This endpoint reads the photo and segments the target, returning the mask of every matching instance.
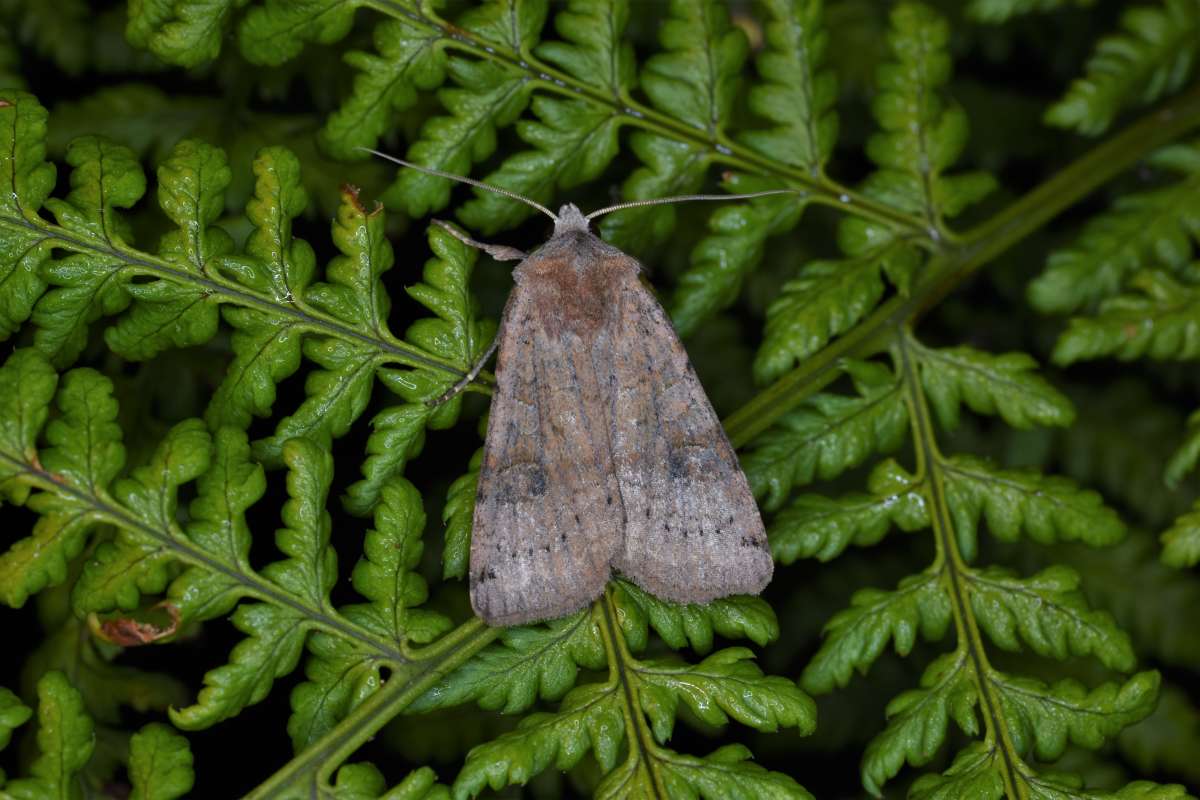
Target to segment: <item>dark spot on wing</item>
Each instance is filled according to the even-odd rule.
[[[681,480],[687,476],[687,459],[685,455],[678,451],[671,451],[668,457],[668,469],[669,477],[673,480]]]
[[[546,488],[546,478],[545,471],[539,467],[531,471],[530,480],[530,491],[533,496],[541,496],[545,494]]]

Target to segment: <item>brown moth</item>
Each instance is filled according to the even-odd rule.
[[[772,576],[773,564],[760,514],[731,445],[662,306],[640,279],[641,264],[591,233],[588,221],[610,210],[655,202],[623,204],[584,215],[571,203],[556,214],[534,202],[484,184],[383,156],[406,166],[508,194],[537,207],[556,221],[553,236],[532,254],[476,242],[440,222],[458,238],[501,259],[522,259],[513,272],[515,283],[498,326],[496,380],[476,496],[470,558],[470,592],[473,609],[489,625],[514,625],[559,617],[581,609],[601,595],[614,570],[660,598],[681,603],[703,603],[728,595],[761,592]],[[755,195],[700,195],[680,199],[736,199]],[[448,396],[476,376],[490,352]]]

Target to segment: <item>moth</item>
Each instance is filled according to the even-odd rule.
[[[553,236],[533,253],[478,242],[440,221],[451,234],[501,260],[520,260],[492,349],[445,398],[466,385],[498,347],[494,390],[475,502],[469,572],[471,602],[476,613],[490,626],[516,625],[559,617],[577,611],[599,597],[615,571],[656,596],[679,603],[703,603],[732,594],[758,594],[772,578],[773,563],[759,511],[732,447],[662,306],[642,282],[639,262],[591,233],[589,221],[610,211],[637,205],[695,199],[735,199],[790,192],[783,190],[747,195],[698,195],[622,204],[585,214],[569,203],[557,212],[509,191],[370,151],[399,164],[501,193],[532,205],[555,220]]]

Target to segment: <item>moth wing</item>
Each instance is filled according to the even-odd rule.
[[[515,625],[562,616],[582,608],[603,592],[621,536],[619,492],[608,445],[607,419],[588,345],[575,332],[548,331],[536,288],[516,286],[501,321],[496,380],[476,498],[471,549],[470,583],[473,610],[489,625]]]
[[[703,603],[727,595],[760,592],[772,577],[773,565],[761,517],[734,451],[662,306],[637,279],[620,294],[622,298],[612,363],[618,386],[613,414],[613,455],[627,518],[623,548],[613,566],[652,594],[680,603]]]

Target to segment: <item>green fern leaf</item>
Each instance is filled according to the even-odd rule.
[[[172,800],[185,795],[191,790],[194,780],[193,760],[187,740],[173,731],[170,727],[160,723],[151,723],[143,728],[130,739],[129,774],[133,789],[130,800]]]
[[[974,800],[1000,800],[1004,795],[1004,785],[1000,762],[1001,756],[998,749],[984,742],[973,742],[959,753],[950,767],[941,775],[929,774],[919,777],[912,785],[908,794],[909,800],[957,800],[968,796]]]
[[[722,598],[703,605],[670,603],[655,597],[633,584],[623,580],[612,583],[612,599],[618,611],[618,623],[631,650],[639,652],[645,648],[648,640],[648,627],[652,628],[667,645],[675,649],[689,647],[697,653],[706,653],[712,649],[715,633],[727,638],[747,638],[761,646],[778,638],[779,624],[771,607],[759,597],[745,595]]]
[[[475,701],[482,708],[512,714],[525,711],[539,700],[557,700],[575,685],[579,668],[596,670],[605,667],[606,655],[591,610],[537,626],[505,628],[500,635],[500,641],[490,646],[430,690],[409,707],[409,713],[419,713]]]
[[[440,404],[434,402],[452,385],[454,374],[445,371],[384,369],[379,372],[380,380],[409,403],[384,409],[372,421],[373,432],[367,443],[368,457],[362,467],[364,477],[349,487],[343,500],[350,513],[367,514],[378,499],[380,487],[393,477],[402,473],[407,461],[422,450],[425,429],[446,430],[457,421],[462,402],[460,394]],[[476,257],[475,252],[436,226],[430,228],[429,241],[436,257],[425,263],[423,282],[406,288],[410,296],[437,316],[420,319],[411,324],[406,333],[406,341],[459,367],[465,372],[480,358],[495,334],[494,323],[476,319],[474,302],[468,289]],[[372,290],[382,295],[382,286]]]
[[[131,237],[128,224],[116,209],[131,207],[145,192],[145,177],[131,151],[95,137],[86,137],[73,141],[67,152],[67,161],[74,168],[71,174],[71,190],[65,199],[51,198],[44,203],[65,230],[86,240],[96,249],[91,253],[81,253],[47,264],[42,272],[47,282],[58,287],[45,294],[35,307],[32,319],[37,328],[35,340],[38,347],[60,365],[72,363],[86,341],[86,325],[102,314],[113,314],[125,309],[131,300],[121,285],[121,262],[119,257],[104,256],[103,251],[128,247]]]
[[[497,130],[510,124],[522,113],[529,102],[533,86],[520,75],[509,72],[491,62],[450,59],[446,69],[456,87],[439,90],[438,97],[449,115],[430,118],[422,128],[419,138],[409,148],[406,159],[415,163],[457,174],[468,174],[473,163],[484,160],[495,151]],[[386,206],[403,210],[410,217],[420,217],[448,206],[453,183],[414,170],[400,169],[396,180],[382,196]]]
[[[922,676],[919,689],[904,691],[887,705],[888,727],[871,740],[863,756],[861,771],[864,788],[874,796],[882,796],[882,786],[897,774],[905,763],[915,767],[923,766],[931,761],[945,742],[950,720],[954,720],[962,731],[969,735],[977,735],[980,727],[974,711],[978,701],[978,690],[966,666],[967,655],[963,649],[941,656],[929,665]]]
[[[484,180],[491,184],[502,186],[545,204],[552,201],[555,188],[566,189],[593,179],[602,173],[617,153],[617,133],[625,117],[611,108],[592,102],[539,96],[533,99],[531,110],[538,121],[522,120],[515,125],[519,137],[534,148],[510,157]],[[629,12],[624,2],[577,2],[555,17],[555,25],[566,41],[543,42],[535,49],[536,54],[557,65],[577,79],[617,98],[626,98],[635,78],[632,45],[622,39]],[[532,213],[532,209],[495,193],[482,192],[463,206],[459,217],[472,229],[490,233],[514,226]]]
[[[33,465],[22,461],[24,471],[35,469],[49,476],[68,491],[39,493],[29,499],[27,506],[41,515],[29,536],[16,542],[0,558],[0,584],[5,602],[14,607],[20,607],[28,596],[65,580],[69,561],[82,551],[88,534],[99,520],[88,498],[96,496],[107,497],[107,487],[124,466],[125,456],[120,427],[116,424],[117,409],[109,380],[88,368],[68,372],[63,378],[57,400],[61,415],[46,426],[45,437],[50,446],[41,450]],[[5,454],[15,460],[26,454]],[[19,391],[21,387],[11,386],[8,391]]]
[[[36,441],[48,416],[58,381],[58,376],[42,354],[33,348],[14,351],[0,368],[0,454],[0,495],[15,504],[23,504],[29,495],[31,486],[20,478],[26,473],[23,465],[35,463],[37,458]]]
[[[327,797],[331,800],[450,800],[449,788],[437,783],[435,771],[426,766],[413,771],[398,784],[389,790],[384,776],[374,765],[368,762],[344,765],[338,770],[333,787],[322,787],[322,798]]]
[[[621,196],[627,200],[669,197],[695,193],[701,186],[711,159],[711,151],[693,142],[681,141],[643,131],[634,131],[629,137],[628,148],[637,158],[641,165],[622,183]],[[647,253],[669,240],[676,223],[676,210],[669,204],[613,212],[602,217],[599,225],[604,240],[626,252],[637,254]],[[680,315],[674,314],[676,326],[683,333]]]
[[[744,32],[730,25],[727,9],[712,0],[696,3],[685,0],[672,0],[668,18],[660,28],[659,39],[664,51],[653,56],[644,64],[641,75],[642,88],[659,110],[711,136],[721,132],[739,88],[741,68],[747,56],[748,46]]]
[[[1164,474],[1164,480],[1170,488],[1176,489],[1188,474],[1194,470],[1200,458],[1200,411],[1192,413],[1187,422],[1187,432],[1182,443],[1177,448],[1169,461]]]
[[[29,768],[30,777],[10,781],[2,788],[6,794],[18,800],[39,800],[43,798],[66,798],[75,796],[73,782],[92,756],[95,745],[94,724],[84,708],[82,698],[61,672],[53,671],[42,676],[37,683],[38,705],[38,723],[37,742],[39,754]]]
[[[88,67],[94,39],[96,10],[88,6],[85,0],[64,0],[52,5],[34,2],[7,2],[5,8],[6,24],[21,41],[40,56],[47,59],[70,76],[77,76]]]
[[[467,574],[478,477],[483,457],[483,449],[479,447],[470,460],[467,473],[456,479],[448,489],[442,518],[445,525],[443,556],[443,578],[462,578]]]
[[[630,13],[628,0],[571,0],[565,9],[556,14],[553,25],[564,41],[546,41],[539,44],[535,51],[537,56],[558,66],[574,77],[593,85],[602,87],[614,97],[622,97],[635,83],[635,56],[632,44],[623,37]]]
[[[763,82],[750,87],[747,100],[752,111],[774,124],[769,128],[744,132],[739,136],[748,146],[773,159],[805,169],[812,177],[819,177],[836,138],[837,118],[832,106],[836,98],[836,79],[823,65],[827,40],[820,1],[788,2],[781,0],[764,4],[769,17],[765,30],[765,46],[756,62]],[[691,333],[707,316],[734,303],[746,276],[761,262],[767,238],[788,232],[798,224],[805,202],[797,197],[762,200],[716,210],[709,222],[710,234],[693,250],[691,266],[681,277],[672,301],[672,316],[681,333]],[[674,170],[663,169],[666,159],[651,160],[639,151],[641,158],[658,176],[677,176],[669,190],[676,193],[694,191],[708,159],[708,153],[663,142],[654,151],[674,154]],[[726,182],[731,191],[746,192],[779,187],[780,183],[734,175]],[[652,184],[634,185],[632,178],[625,196],[647,196]],[[663,209],[656,223],[660,231],[673,225],[674,211]],[[665,233],[654,235],[655,244],[664,240]]]
[[[1126,726],[1142,719],[1153,710],[1160,681],[1157,671],[1137,673],[1122,685],[1108,683],[1090,691],[1077,681],[1068,678],[1050,686],[1037,680],[992,673],[991,680],[999,695],[1015,748],[1023,754],[1030,753],[1043,762],[1060,758],[1069,743],[1094,750]]]
[[[369,399],[377,366],[377,352],[368,346],[356,344],[340,339],[310,339],[303,342],[304,356],[321,368],[309,373],[305,386],[306,399],[296,411],[280,421],[273,436],[255,443],[255,458],[269,465],[278,465],[285,442],[293,438],[304,437],[326,445],[334,438],[344,434],[364,410]],[[391,265],[391,248],[377,244],[383,239],[382,223],[349,210],[338,219],[335,235],[344,232],[346,237],[339,241],[347,263],[360,265],[377,275]],[[337,316],[347,322],[363,311],[373,311],[374,302],[366,301],[357,291],[359,286],[344,284],[346,279],[331,272],[330,277],[335,284],[315,284],[311,290],[315,304],[337,310]],[[351,238],[361,230],[370,236],[366,240]],[[354,255],[362,255],[360,260],[350,261]],[[386,295],[377,302],[387,304]],[[373,292],[365,296],[371,299],[377,296]],[[379,255],[387,253],[381,264]],[[376,288],[368,283],[368,292]]]
[[[879,302],[883,293],[880,258],[873,254],[861,259],[811,262],[804,267],[799,277],[784,284],[779,295],[768,308],[764,339],[755,358],[754,371],[756,381],[761,384],[769,383],[824,346],[829,340],[851,328]]]
[[[812,796],[787,775],[771,771],[750,762],[753,753],[743,745],[734,744],[725,746],[702,758],[664,751],[659,766],[670,797],[689,800],[729,797],[765,798],[769,800],[812,800]],[[620,796],[602,793],[606,787],[603,783],[596,793],[598,797]]]
[[[1132,762],[1142,774],[1172,774],[1194,783],[1200,775],[1200,765],[1196,764],[1194,754],[1200,751],[1200,715],[1184,690],[1168,682],[1163,684],[1155,711],[1143,721],[1121,733],[1117,741],[1121,754]]]
[[[740,85],[740,74],[749,49],[743,31],[730,25],[728,9],[721,2],[673,0],[658,37],[663,50],[645,62],[641,72],[641,86],[656,109],[702,132],[705,138],[717,142],[726,136],[725,126]],[[761,259],[764,236],[759,234],[764,220],[777,215],[784,217],[772,226],[774,234],[792,229],[800,217],[794,199],[786,199],[752,204],[719,209],[710,221],[712,233],[692,254],[692,266],[681,276],[668,307],[680,335],[691,334],[702,320],[735,301],[746,273]],[[698,186],[711,158],[710,148],[666,143],[647,138],[638,140],[639,153],[648,170],[635,173],[626,187],[627,197],[643,197],[665,189],[690,191]],[[611,222],[612,227],[631,229],[630,241],[656,244],[664,240],[674,221],[674,211],[660,211],[646,219],[646,229],[627,219]],[[755,191],[749,185],[763,182],[735,177],[725,187],[737,192]],[[770,181],[763,188],[776,188],[778,182]],[[737,254],[733,260],[723,260],[730,253]]]
[[[222,270],[233,275],[239,282],[284,304],[304,295],[316,264],[312,248],[291,234],[292,220],[302,213],[308,201],[299,179],[299,161],[284,148],[263,148],[253,161],[256,178],[255,192],[245,209],[254,229],[247,243],[245,256],[233,256],[222,259]],[[301,358],[301,329],[296,320],[252,308],[225,307],[224,318],[234,329],[232,340],[234,357],[205,414],[210,426],[232,425],[247,428],[253,416],[267,416],[275,400],[275,386],[299,367]]]
[[[1157,360],[1191,360],[1200,356],[1200,315],[1196,312],[1197,293],[1162,271],[1149,270],[1137,273],[1126,284],[1135,293],[1121,294],[1102,301],[1095,316],[1075,317],[1055,345],[1053,357],[1055,363],[1066,366],[1076,362],[1109,356],[1128,361],[1145,357]]]
[[[248,636],[233,649],[228,663],[207,673],[196,705],[170,712],[173,723],[187,730],[202,729],[232,716],[266,697],[274,680],[291,672],[298,663],[306,638],[316,621],[291,605],[261,603],[240,606],[231,618],[234,625]],[[262,575],[294,597],[303,598],[310,607],[331,611],[328,594],[336,578],[336,556],[329,545],[330,521],[324,506],[332,471],[331,456],[306,440],[294,440],[285,445],[282,452],[290,470],[287,478],[289,498],[281,513],[286,526],[276,532],[276,545],[289,558],[265,566]]]
[[[930,526],[930,521],[925,499],[913,477],[889,458],[875,467],[868,480],[869,494],[853,494],[838,499],[814,494],[802,495],[774,517],[768,529],[768,537],[775,560],[782,564],[790,564],[801,558],[815,558],[824,562],[837,557],[850,545],[865,547],[879,543],[893,524],[907,533]]]
[[[439,30],[405,17],[378,22],[373,31],[374,46],[378,54],[356,51],[348,52],[343,59],[357,70],[352,89],[337,111],[328,116],[320,134],[321,146],[335,158],[348,159],[365,157],[357,148],[376,147],[381,136],[392,127],[398,114],[410,108],[417,102],[418,90],[429,90],[440,86],[445,79],[446,63],[445,38]]]
[[[233,250],[232,238],[222,229],[213,224],[223,211],[224,193],[232,176],[223,151],[192,139],[177,144],[171,155],[158,169],[159,205],[180,230],[165,234],[160,243],[160,256],[180,269],[199,277],[208,275],[212,262]],[[216,298],[200,284],[184,284],[170,279],[160,279],[146,283],[129,283],[124,290],[134,299],[130,310],[106,331],[106,341],[115,352],[132,360],[145,360],[170,347],[181,348],[205,342],[215,334],[219,318]]]
[[[924,640],[937,641],[944,635],[951,621],[950,601],[935,573],[927,573],[906,577],[893,592],[865,588],[855,593],[851,601],[851,607],[838,613],[826,625],[822,646],[805,668],[799,683],[809,693],[822,694],[848,683],[854,670],[864,674],[883,651],[889,640],[894,640],[895,651],[902,656],[909,653],[919,633]]]
[[[384,233],[384,215],[377,209],[369,213],[359,202],[356,192],[346,191],[333,227],[334,242],[342,253],[331,261],[326,273],[329,282],[316,282],[305,291],[306,302],[351,328],[396,347],[385,323],[391,302],[380,278],[394,265],[393,253]],[[295,413],[281,420],[273,437],[255,443],[255,456],[270,465],[278,462],[281,445],[289,439],[300,436],[324,443],[344,434],[367,406],[376,374],[383,363],[381,351],[360,340],[311,338],[304,341],[303,355],[323,368],[310,373],[305,386],[307,397]],[[422,380],[418,388],[423,399],[435,397],[453,381],[454,373],[446,371],[440,381]],[[407,372],[390,381],[380,372],[380,377],[403,394],[412,390],[412,381],[403,379]],[[460,264],[467,259],[460,244],[453,252]],[[388,475],[381,475],[373,489],[377,491]],[[460,357],[464,371],[470,358]],[[458,412],[456,404],[442,414]],[[431,241],[438,251],[436,235]]]
[[[947,48],[949,27],[945,20],[924,5],[908,2],[897,5],[891,12],[888,40],[894,60],[882,64],[878,76],[879,92],[872,102],[872,111],[882,130],[871,137],[867,144],[867,155],[880,168],[867,179],[863,192],[925,219],[936,239],[944,217],[952,217],[990,192],[996,184],[992,177],[982,172],[951,176],[944,174],[961,156],[969,133],[966,115],[958,106],[944,104],[939,91],[949,80],[953,68]],[[848,222],[840,240],[869,241],[874,249],[895,237],[895,233],[873,223]]]
[[[748,132],[742,136],[743,141],[765,155],[805,169],[815,177],[819,175],[832,150],[837,134],[837,118],[833,108],[837,95],[836,79],[831,71],[822,67],[828,40],[822,17],[822,4],[817,0],[774,0],[765,5],[770,18],[765,27],[765,47],[757,59],[758,70],[765,82],[751,88],[747,98],[750,109],[776,125],[768,130]]]
[[[235,576],[250,573],[249,553],[251,545],[251,533],[244,514],[266,492],[266,481],[262,467],[250,461],[250,447],[245,433],[225,427],[215,434],[211,468],[197,481],[197,496],[189,506],[188,538],[207,555],[210,565],[224,569],[208,569],[198,566],[190,567],[174,580],[168,590],[169,600],[179,609],[182,620],[201,621],[223,616],[231,610],[245,591],[245,586]]]
[[[167,63],[189,68],[214,60],[219,55],[223,38],[228,29],[231,16],[236,9],[245,5],[249,0],[202,0],[198,2],[174,3],[169,0],[136,0],[130,4],[126,35],[131,45],[147,49]]]
[[[746,276],[762,259],[767,238],[788,232],[798,224],[805,205],[794,197],[780,196],[726,206],[713,213],[708,222],[710,234],[696,246],[691,255],[691,266],[681,275],[669,305],[672,321],[682,337],[695,332],[699,325],[717,311],[733,304],[739,295]],[[748,193],[779,188],[779,181],[733,174],[724,186],[731,192]]]
[[[639,663],[632,673],[638,681],[642,707],[650,721],[655,737],[662,744],[671,738],[679,702],[683,701],[700,720],[709,725],[718,726],[726,724],[731,717],[740,723],[765,732],[773,732],[781,728],[795,728],[803,735],[810,734],[815,727],[816,707],[812,700],[790,680],[777,676],[766,676],[752,663],[753,653],[745,648],[728,648],[717,652],[695,665],[657,659]]]
[[[345,36],[351,29],[359,0],[266,0],[251,8],[242,19],[238,28],[239,47],[244,57],[252,63],[272,66],[282,64],[298,55],[306,42],[318,44],[331,44]],[[243,3],[247,0],[234,0]]]
[[[426,523],[419,492],[404,479],[395,479],[382,488],[380,501],[375,511],[375,528],[366,535],[363,557],[354,568],[351,578],[355,591],[372,602],[348,606],[339,610],[347,619],[399,646],[406,642],[425,644],[453,627],[450,619],[418,607],[428,596],[426,582],[414,571],[423,550],[421,537]],[[312,655],[305,667],[307,681],[296,688],[291,694],[292,715],[287,726],[297,753],[318,739],[382,685],[381,664],[375,653],[364,651],[347,640],[316,631],[307,642]]]
[[[51,254],[51,245],[40,233],[38,212],[54,188],[56,171],[54,165],[45,161],[46,111],[31,94],[4,89],[0,94],[0,151],[7,155],[0,163],[0,214],[12,221],[0,228],[0,281],[6,290],[0,294],[0,339],[8,339],[30,315],[36,301],[46,288],[40,270]]]
[[[516,130],[521,139],[534,148],[511,156],[484,179],[489,184],[502,187],[544,204],[551,203],[555,188],[566,189],[589,181],[600,175],[616,155],[618,149],[617,134],[622,121],[622,116],[610,109],[582,100],[566,100],[537,96],[532,100],[531,109],[537,121],[521,120],[516,123]],[[459,216],[471,229],[490,234],[516,225],[535,212],[530,206],[493,192],[477,190],[477,196],[462,206]]]
[[[1044,120],[1049,124],[1093,136],[1104,132],[1123,108],[1150,103],[1182,86],[1193,73],[1195,62],[1200,51],[1200,11],[1191,0],[1161,0],[1159,4],[1129,8],[1121,18],[1122,33],[1110,35],[1100,41],[1088,63],[1086,77],[1074,81],[1064,98],[1047,110]]]
[[[1192,511],[1179,517],[1161,537],[1163,562],[1171,566],[1181,568],[1191,567],[1200,562],[1200,503]]]
[[[13,731],[25,723],[33,715],[33,711],[22,703],[16,694],[4,687],[0,687],[0,751],[8,746]],[[3,785],[3,774],[0,770],[0,785]]]
[[[908,413],[895,374],[881,365],[869,362],[848,362],[844,368],[852,376],[859,396],[815,395],[794,411],[782,417],[776,426],[751,445],[741,461],[755,496],[761,498],[763,508],[769,511],[779,509],[793,486],[808,484],[816,478],[830,480],[877,452],[886,453],[899,447],[907,430]]]
[[[998,414],[1009,426],[1025,429],[1037,425],[1069,426],[1074,420],[1074,411],[1069,400],[1036,372],[1037,362],[1025,353],[1009,353],[997,356],[968,347],[937,349],[920,347],[917,352],[920,365],[920,376],[931,405],[943,428],[951,430],[957,427],[962,404],[979,414]]]
[[[971,0],[967,10],[969,16],[981,22],[996,24],[1004,22],[1018,16],[1039,13],[1049,13],[1063,8],[1080,7],[1088,7],[1094,4],[1095,0]]]
[[[523,718],[517,729],[473,749],[454,782],[453,793],[456,798],[473,797],[487,787],[497,790],[509,785],[522,785],[552,765],[561,772],[570,769],[591,750],[603,771],[613,770],[625,739],[625,724],[616,688],[610,684],[587,684],[574,689],[565,696],[557,713],[536,713]]]
[[[1022,641],[1037,655],[1065,660],[1070,656],[1094,656],[1108,668],[1129,672],[1137,663],[1128,635],[1119,629],[1108,613],[1089,609],[1086,599],[1078,589],[1080,578],[1073,568],[1057,565],[1046,569],[1031,578],[1019,578],[1005,568],[991,567],[969,573],[970,599],[979,625],[996,645],[1009,651],[1018,651]]]
[[[430,118],[423,126],[418,139],[408,150],[407,160],[457,174],[468,174],[472,165],[485,159],[495,151],[497,130],[511,125],[529,104],[535,85],[524,71],[507,69],[494,61],[451,57],[447,63],[447,71],[455,86],[440,90],[437,96],[449,115]],[[516,2],[512,0],[493,0],[468,10],[458,21],[459,26],[504,49],[518,59],[531,52],[547,16],[546,1]],[[445,180],[404,168],[383,196],[387,207],[403,209],[409,216],[419,217],[447,206],[452,185]]]
[[[118,608],[128,610],[136,609],[143,594],[155,594],[164,590],[173,576],[169,570],[176,556],[160,542],[145,537],[143,532],[131,529],[121,529],[113,539],[101,543],[86,563],[73,591],[73,605],[80,614]],[[118,480],[113,487],[112,495],[122,508],[141,521],[181,539],[183,535],[176,522],[178,488],[202,475],[209,468],[211,449],[210,437],[201,420],[192,419],[176,425],[161,443],[150,462],[134,470],[129,477]]]
[[[1116,513],[1104,505],[1098,493],[1080,488],[1067,478],[1046,475],[1031,471],[995,469],[982,460],[967,456],[957,456],[945,461],[946,491],[960,550],[968,560],[973,559],[977,549],[977,529],[980,518],[986,518],[988,529],[997,539],[1013,542],[1023,533],[1034,541],[1045,544],[1061,541],[1081,541],[1093,546],[1113,545],[1125,535],[1125,527]]]
[[[1072,312],[1119,291],[1126,278],[1140,269],[1162,265],[1177,271],[1190,261],[1200,221],[1200,147],[1180,144],[1161,149],[1148,160],[1150,165],[1175,178],[1174,182],[1146,192],[1122,194],[1114,203],[1112,210],[1090,220],[1072,247],[1052,253],[1042,274],[1031,283],[1028,290],[1029,301],[1038,310],[1046,314]]]
[[[412,484],[402,479],[395,479],[384,487],[375,515],[375,528],[367,534],[364,544],[364,556],[354,568],[350,581],[356,591],[372,603],[342,608],[344,616],[399,643],[406,641],[422,644],[429,642],[451,627],[449,618],[417,607],[429,597],[425,580],[415,572],[423,551],[422,535],[425,527],[425,517],[420,494]]]

